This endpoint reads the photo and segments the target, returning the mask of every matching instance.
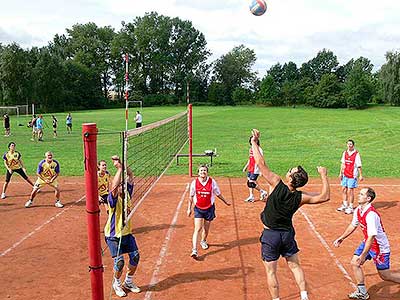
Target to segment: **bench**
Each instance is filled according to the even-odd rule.
[[[210,166],[212,166],[213,162],[213,157],[217,157],[218,156],[216,150],[217,149],[213,150],[205,150],[204,153],[194,154],[193,152],[192,157],[210,157]],[[176,157],[176,164],[179,165],[179,158],[182,157],[189,157],[189,154],[177,154]]]

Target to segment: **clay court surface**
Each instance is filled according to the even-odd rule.
[[[191,179],[187,177],[169,176],[162,179],[138,208],[132,222],[142,258],[134,281],[144,290],[139,294],[130,294],[124,299],[149,300],[220,299],[239,300],[270,299],[267,289],[265,272],[260,257],[259,235],[262,229],[259,214],[264,206],[264,202],[246,203],[242,200],[248,196],[244,178],[238,179],[217,178],[223,195],[232,202],[233,206],[227,207],[217,199],[217,218],[213,221],[209,238],[210,248],[206,250],[199,250],[200,258],[196,262],[190,256],[193,219],[186,216],[188,194],[184,190]],[[53,192],[47,188],[36,197],[33,208],[25,209],[24,204],[30,194],[30,187],[14,175],[8,191],[8,198],[0,201],[0,224],[2,232],[0,239],[0,299],[33,300],[45,299],[66,300],[91,299],[88,265],[86,215],[84,193],[84,178],[60,178],[64,209],[55,208]],[[301,259],[309,286],[310,300],[347,299],[347,294],[353,290],[354,280],[349,262],[355,248],[362,238],[360,229],[339,248],[333,248],[332,241],[339,236],[350,221],[352,217],[335,211],[341,200],[337,179],[331,179],[331,201],[325,204],[304,207],[297,212],[294,220]],[[400,270],[400,236],[399,232],[400,214],[399,208],[400,180],[367,179],[361,186],[369,185],[375,189],[378,195],[375,204],[381,214],[392,248],[391,265],[393,270]],[[367,262],[365,268],[367,285],[372,299],[400,299],[400,286],[382,281],[371,262]],[[281,288],[281,299],[299,299],[299,293],[285,261],[281,259],[278,271]],[[103,258],[105,299],[120,299],[111,292],[112,261],[106,248]],[[320,188],[318,180],[312,180],[306,189],[310,191]],[[105,224],[106,212],[102,206],[101,227]]]

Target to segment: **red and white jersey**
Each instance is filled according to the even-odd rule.
[[[259,168],[255,161],[252,148],[250,148],[249,151],[249,158],[248,162],[247,171],[252,173],[255,174],[260,174]],[[261,147],[259,147],[259,152],[260,150],[261,155],[263,155],[263,151]]]
[[[351,152],[350,152],[346,150],[346,151],[343,152],[341,160],[341,163],[345,165],[344,171],[344,175],[348,178],[357,178],[358,174],[358,168],[362,166],[359,152],[355,150]]]
[[[372,245],[371,250],[375,251],[377,254],[382,253],[390,253],[390,247],[388,239],[383,227],[379,213],[376,210],[371,204],[368,204],[362,211],[360,205],[355,209],[353,214],[352,225],[356,227],[356,226],[360,225],[364,235],[364,242],[370,236],[374,235],[375,237]]]
[[[207,177],[204,183],[198,178],[192,181],[190,188],[190,196],[193,197],[194,204],[201,209],[207,209],[212,206],[215,202],[215,197],[221,194],[220,190],[215,180],[210,177]]]

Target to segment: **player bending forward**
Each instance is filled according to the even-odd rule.
[[[359,225],[363,232],[364,238],[354,253],[351,263],[357,283],[357,290],[347,296],[351,299],[365,300],[370,298],[365,285],[365,277],[361,266],[368,260],[373,260],[377,269],[379,276],[386,281],[391,281],[396,283],[400,283],[400,273],[390,271],[390,245],[379,214],[371,203],[375,199],[376,195],[375,191],[371,188],[364,188],[360,190],[358,201],[359,206],[354,210],[352,221],[341,236],[334,241],[334,246],[339,247],[343,241],[354,232]]]

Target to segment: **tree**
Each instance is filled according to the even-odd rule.
[[[343,99],[341,93],[341,87],[338,79],[335,74],[324,74],[318,84],[315,86],[313,95],[309,102],[313,107],[333,108],[346,107],[346,103]]]
[[[318,52],[317,56],[306,63],[303,64],[300,70],[301,77],[308,77],[312,79],[316,83],[320,81],[323,75],[333,73],[339,64],[337,58],[332,51],[326,49],[322,49],[324,50]]]
[[[214,76],[216,81],[222,84],[225,95],[224,104],[234,105],[232,98],[232,93],[237,87],[250,88],[252,87],[256,78],[256,73],[251,69],[256,60],[256,56],[253,50],[247,48],[243,45],[235,47],[228,53],[216,60],[214,64]]]
[[[262,80],[260,84],[260,89],[258,95],[258,99],[261,103],[266,104],[270,104],[274,106],[278,106],[283,104],[282,103],[281,99],[279,99],[279,92],[280,90],[278,85],[274,79],[272,75],[266,75]]]
[[[400,52],[386,52],[386,63],[382,66],[380,74],[380,79],[382,80],[383,90],[383,94],[385,102],[393,105],[400,106]]]

